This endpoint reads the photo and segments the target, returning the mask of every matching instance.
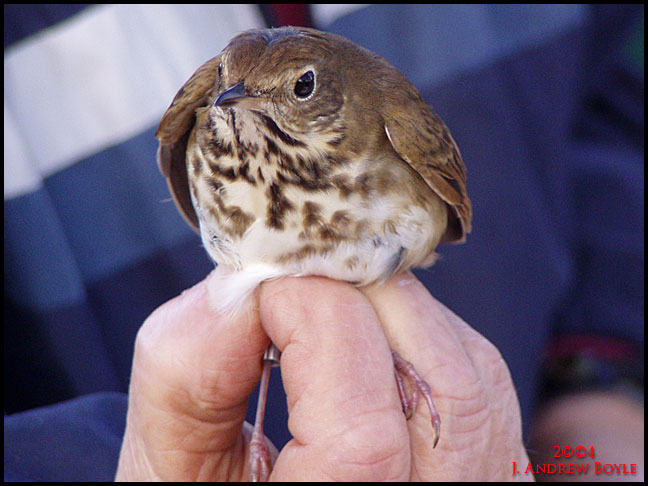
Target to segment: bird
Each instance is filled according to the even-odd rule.
[[[263,281],[288,276],[322,276],[351,283],[357,286],[379,285],[397,272],[433,264],[439,255],[434,251],[440,243],[462,243],[472,228],[472,207],[466,189],[466,170],[458,147],[445,124],[410,81],[387,60],[344,37],[310,28],[283,27],[245,31],[234,37],[219,55],[203,63],[179,90],[157,126],[158,164],[181,215],[200,236],[210,259],[227,270],[221,283],[219,310],[228,315],[236,312]],[[419,377],[412,365],[392,350],[397,386],[406,417],[412,416],[420,395],[426,400],[432,416],[434,446],[440,437],[440,421],[427,383]],[[257,417],[251,455],[251,480],[266,480],[269,474],[269,455],[263,438],[262,423],[269,366],[278,364],[280,352],[272,345],[266,354]],[[410,384],[410,396],[405,392],[404,379]]]

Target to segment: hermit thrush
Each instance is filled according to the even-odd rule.
[[[290,27],[248,31],[236,36],[220,54],[200,67],[178,92],[159,125],[156,136],[160,142],[158,161],[181,213],[202,238],[206,250],[216,263],[232,270],[223,282],[225,297],[220,306],[223,311],[235,311],[260,282],[273,277],[318,275],[351,282],[360,286],[382,282],[395,272],[433,263],[439,242],[462,242],[471,226],[472,208],[465,189],[465,169],[460,153],[445,124],[423,100],[414,86],[386,60],[342,37],[311,29]],[[412,414],[420,393],[430,406],[434,428],[434,444],[439,439],[440,421],[427,386],[410,364],[393,352],[398,388],[406,415]],[[265,479],[269,472],[262,432],[257,427],[252,460],[252,478]],[[412,382],[410,398],[406,396],[401,374]],[[267,386],[267,365],[261,385]]]

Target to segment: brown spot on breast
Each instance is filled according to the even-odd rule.
[[[219,181],[219,180],[212,177],[207,177],[206,180],[208,184],[214,192],[218,194],[222,190],[223,186],[222,182]]]
[[[256,181],[254,177],[250,174],[249,173],[249,160],[246,158],[244,162],[240,165],[239,170],[239,175],[253,185],[256,185]]]
[[[215,206],[208,206],[207,208],[208,212],[213,219],[217,222],[220,223],[220,217],[221,211]]]
[[[271,136],[273,136],[281,140],[284,144],[292,146],[303,147],[306,145],[302,142],[295,139],[289,135],[279,128],[272,118],[266,115],[261,115],[262,120],[265,126],[269,131]]]
[[[257,157],[256,156],[258,152],[259,148],[258,144],[254,143],[242,143],[241,145],[241,149],[249,154],[253,157]]]
[[[300,240],[312,239],[315,241],[321,241],[338,242],[348,238],[348,232],[346,228],[339,225],[335,226],[327,223],[322,215],[322,207],[318,204],[307,200],[302,209],[302,224],[303,230],[299,235]]]
[[[221,196],[221,191],[212,192],[211,196],[213,204],[204,204],[204,206],[215,220],[220,223],[221,215],[224,215],[226,211],[226,207]]]
[[[367,233],[370,225],[366,219],[361,219],[363,220],[358,220],[355,225],[354,231],[355,237],[359,239],[359,238],[363,237],[363,235]]]
[[[209,168],[211,170],[212,174],[221,176],[229,180],[233,180],[237,179],[237,175],[232,167],[224,167],[217,163],[207,159]]]
[[[227,206],[224,214],[229,222],[229,227],[230,231],[233,236],[241,237],[253,222],[254,218],[252,215],[247,213],[237,206]]]
[[[267,209],[266,226],[279,230],[284,229],[284,219],[286,212],[291,211],[295,209],[293,203],[285,197],[280,184],[275,179],[268,188],[266,194],[269,199]]]
[[[317,230],[324,225],[324,220],[321,214],[322,209],[320,205],[311,201],[306,201],[302,208],[302,230],[298,236],[300,240],[311,239]]]
[[[363,197],[369,196],[373,189],[374,178],[371,174],[367,173],[363,173],[356,178],[355,183],[355,191]]]
[[[200,176],[202,172],[202,161],[200,157],[196,156],[189,158],[191,162],[191,166],[193,171],[193,176],[196,177]]]
[[[319,228],[318,234],[320,239],[326,241],[340,241],[346,239],[332,228],[324,224],[324,225]]]
[[[200,147],[206,149],[208,154],[211,154],[212,157],[229,156],[233,156],[233,148],[231,143],[222,141],[217,135],[211,136],[207,136],[210,132],[205,132],[200,134],[205,136],[200,136],[199,145]],[[216,130],[214,126],[213,130]]]
[[[353,190],[353,187],[347,175],[342,174],[338,174],[331,179],[333,186],[339,190],[340,196],[341,198],[345,199],[349,197]]]
[[[203,204],[203,206],[214,220],[218,223],[223,234],[229,237],[241,237],[256,219],[253,214],[245,212],[242,208],[236,205],[227,205],[223,196],[225,189],[220,181],[214,179],[207,181],[212,190],[209,196],[211,200],[209,204]]]
[[[293,157],[288,153],[281,150],[277,156],[277,162],[280,168],[290,173],[295,173],[295,161]]]
[[[303,222],[302,220],[303,227],[307,229],[315,225],[320,225],[325,224],[321,215],[321,206],[318,204],[310,201],[306,201],[303,206],[302,211]]]
[[[297,155],[297,161],[301,170],[303,177],[308,178],[312,180],[320,180],[326,175],[328,175],[329,171],[328,167],[323,167],[319,161],[315,159],[307,158],[302,157],[301,155]]]
[[[338,227],[339,226],[344,226],[348,225],[351,221],[348,211],[344,210],[336,210],[331,217],[331,225]]]
[[[283,254],[278,257],[277,261],[279,264],[303,260],[306,258],[318,255],[325,255],[333,250],[334,246],[329,244],[318,246],[311,244],[306,244],[297,251]]]
[[[359,259],[357,256],[353,256],[346,259],[345,264],[348,269],[351,270],[355,269],[355,268],[359,263]]]
[[[265,140],[268,154],[278,155],[279,151],[279,149],[275,143],[270,137],[266,136],[265,135]]]

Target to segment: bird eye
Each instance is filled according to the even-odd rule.
[[[218,68],[218,74],[220,78],[222,75],[222,71],[223,67],[222,63],[219,63]]]
[[[309,70],[300,77],[297,81],[295,85],[294,91],[297,96],[302,98],[306,98],[313,92],[315,81],[315,77],[313,71]]]

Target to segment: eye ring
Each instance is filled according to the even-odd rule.
[[[299,98],[306,98],[310,96],[314,90],[315,84],[315,76],[312,70],[308,70],[308,71],[301,75],[299,79],[296,81],[294,89],[295,95]]]

